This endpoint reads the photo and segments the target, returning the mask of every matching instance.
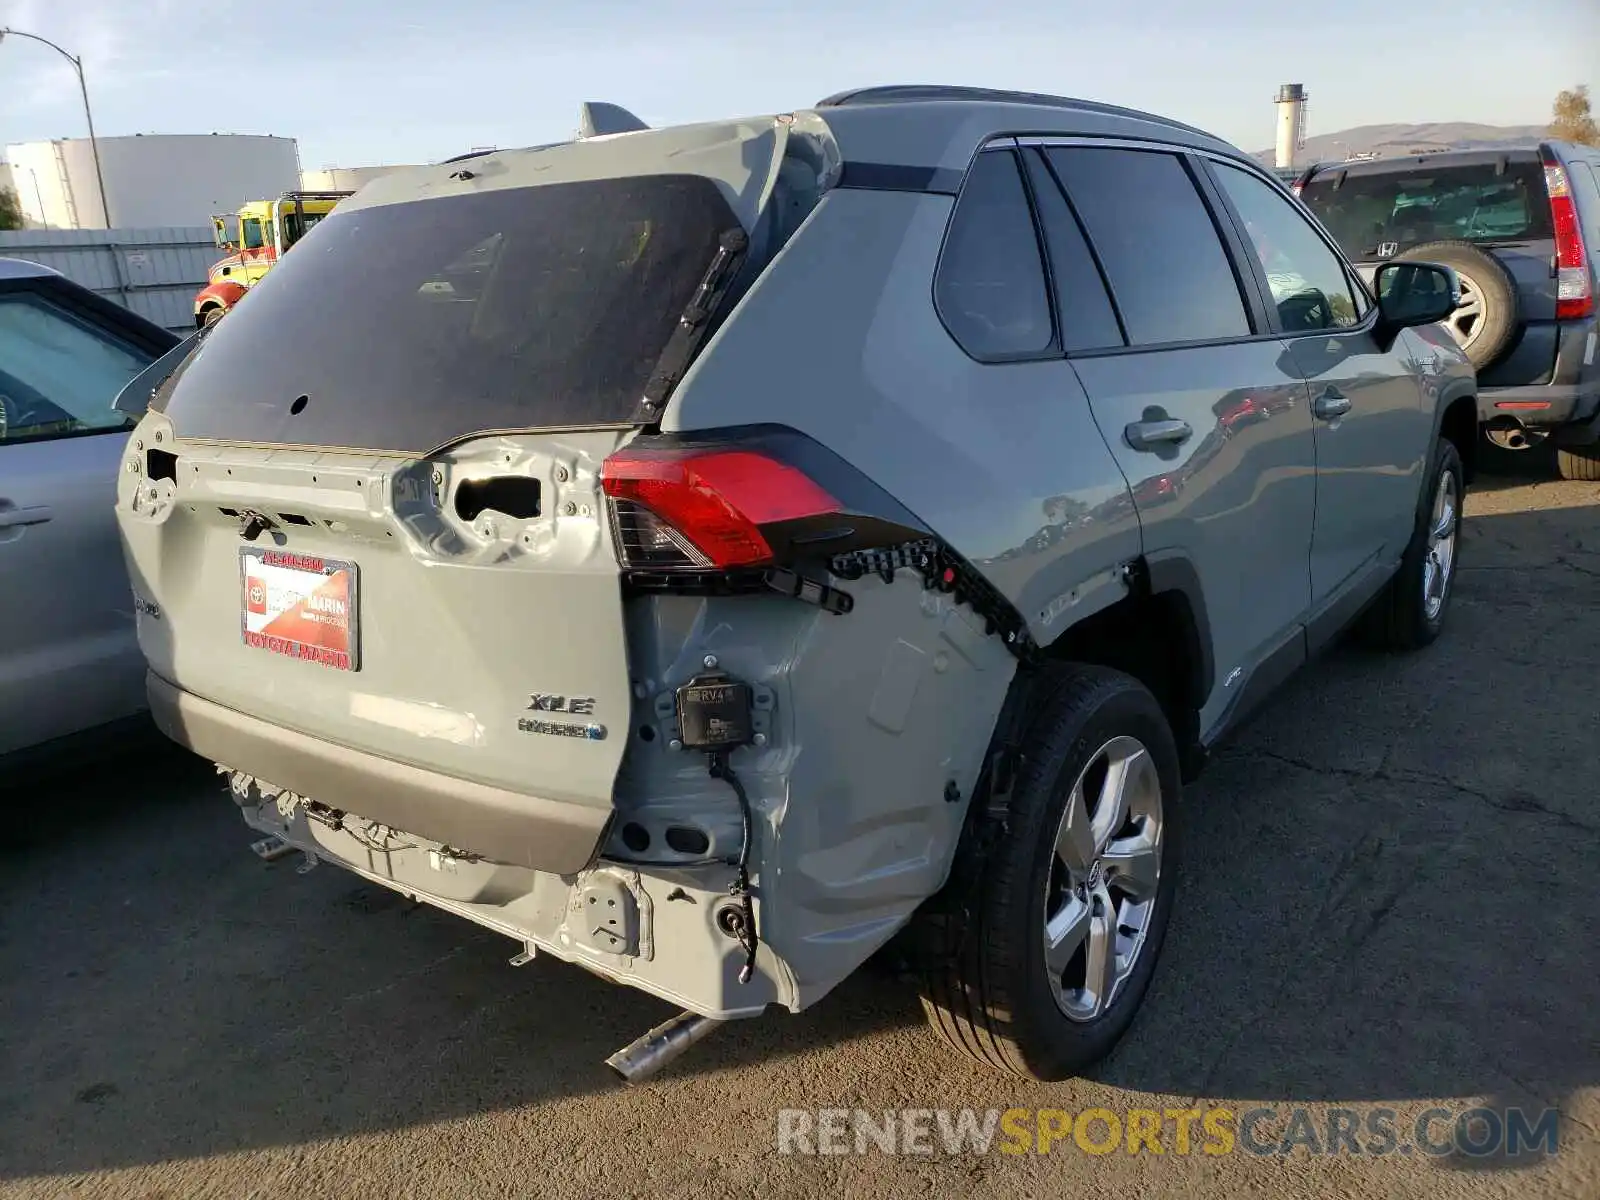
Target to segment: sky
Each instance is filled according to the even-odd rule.
[[[289,4],[212,0],[0,0],[0,24],[49,38],[83,58],[98,134],[240,132],[296,137],[304,168],[436,161],[473,147],[529,145],[569,137],[584,100],[618,102],[652,125],[784,111],[848,88],[884,83],[954,83],[1053,92],[1138,107],[1200,126],[1252,152],[1273,144],[1273,93],[1285,81],[1307,86],[1309,135],[1377,122],[1543,123],[1557,89],[1587,82],[1600,108],[1600,0],[1348,0],[1306,6],[1289,0],[1009,0],[809,0],[696,0],[581,0],[298,0]],[[0,39],[0,144],[84,135],[83,110],[71,66],[38,43]]]

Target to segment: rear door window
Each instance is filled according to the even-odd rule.
[[[627,425],[646,419],[640,403],[675,330],[717,257],[723,238],[741,225],[713,180],[691,175],[656,175],[516,187],[358,208],[339,207],[322,220],[315,242],[282,260],[208,336],[158,394],[153,407],[165,411],[183,437],[424,454],[478,433]]]
[[[1299,195],[1350,257],[1357,260],[1388,257],[1422,243],[1439,240],[1464,240],[1477,243],[1539,239],[1552,237],[1548,199],[1541,164],[1531,159],[1502,164],[1498,162],[1370,173],[1334,169],[1316,174]]]
[[[1041,151],[1032,147],[1023,153],[1052,267],[1063,348],[1071,353],[1122,346],[1126,344],[1103,278],[1077,216],[1072,211]]]
[[[1090,147],[1061,147],[1047,150],[1048,161],[1062,183],[1098,254],[1131,345],[1148,345],[1245,337],[1253,333],[1239,283],[1208,208],[1181,158],[1170,153]]]
[[[1282,195],[1261,179],[1231,165],[1215,163],[1211,170],[1245,225],[1246,236],[1262,267],[1283,331],[1300,332],[1355,326],[1361,317],[1345,266],[1290,199]]]
[[[935,279],[935,305],[950,334],[974,359],[1000,360],[1037,355],[1053,345],[1053,331],[1038,237],[1014,152],[1008,150],[979,153],[956,203]]]

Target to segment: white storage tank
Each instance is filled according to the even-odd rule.
[[[329,167],[317,170],[306,170],[301,173],[301,189],[308,191],[357,191],[368,182],[396,171],[409,169],[409,164],[350,167]]]
[[[298,148],[293,138],[232,134],[155,134],[97,138],[109,221],[102,205],[92,146],[87,137],[10,145],[6,149],[19,202],[30,225],[67,229],[126,228],[209,225],[212,215],[233,211],[243,202],[274,197],[299,185]]]

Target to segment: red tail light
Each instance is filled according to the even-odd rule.
[[[1594,295],[1590,267],[1574,201],[1565,170],[1547,149],[1543,159],[1545,182],[1550,201],[1556,253],[1557,298],[1556,319],[1585,318],[1594,312]]]
[[[764,454],[746,449],[726,448],[622,450],[605,460],[600,471],[603,489],[612,502],[614,524],[625,566],[638,570],[721,570],[770,564],[775,556],[762,528],[775,523],[839,512],[839,502],[801,471]]]

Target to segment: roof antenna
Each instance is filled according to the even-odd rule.
[[[649,126],[631,112],[617,105],[604,102],[584,102],[580,111],[579,139],[605,135],[648,130]]]

